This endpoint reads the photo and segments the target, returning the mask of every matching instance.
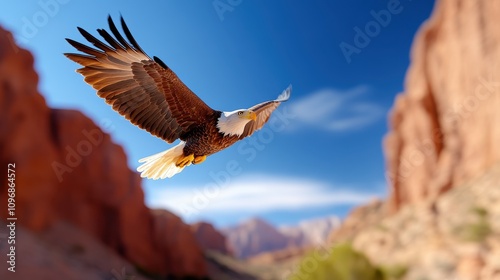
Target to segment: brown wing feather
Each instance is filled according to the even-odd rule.
[[[65,53],[67,57],[85,67],[76,70],[83,75],[85,81],[97,90],[97,94],[101,97],[118,112],[134,124],[156,136],[161,138],[170,143],[183,136],[195,126],[201,125],[215,112],[190,90],[165,63],[155,57],[151,59],[136,42],[122,18],[121,24],[128,41],[121,35],[110,17],[108,17],[109,26],[114,37],[102,29],[97,29],[99,33],[109,45],[104,43],[83,29],[77,28],[80,32],[96,49],[70,39],[66,39],[71,45],[85,54]]]
[[[252,135],[255,131],[260,130],[269,119],[273,111],[283,102],[287,101],[289,99],[291,92],[292,88],[290,85],[276,100],[264,102],[256,105],[248,109],[255,112],[257,116],[255,121],[251,121],[246,125],[244,130],[240,138],[241,139],[248,136]]]

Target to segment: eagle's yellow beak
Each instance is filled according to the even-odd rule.
[[[247,117],[250,121],[251,120],[255,121],[257,117],[256,113],[253,111],[248,111],[248,113]]]

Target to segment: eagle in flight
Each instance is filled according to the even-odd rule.
[[[187,166],[201,163],[210,155],[220,151],[261,129],[268,120],[272,112],[283,102],[289,99],[291,92],[291,85],[275,100],[264,102],[247,109],[242,109],[226,112],[212,109],[186,86],[166,64],[155,56],[151,58],[142,49],[135,40],[122,17],[121,24],[127,40],[122,36],[109,15],[108,22],[112,35],[103,29],[96,30],[108,44],[101,41],[78,26],[79,31],[95,48],[83,44],[70,39],[66,39],[72,46],[83,53],[65,53],[66,57],[83,66],[76,71],[84,76],[84,80],[96,90],[98,95],[115,110],[132,123],[169,143],[181,139],[179,144],[165,151],[138,160],[143,164],[137,168],[143,178],[158,179],[169,178],[180,172]]]

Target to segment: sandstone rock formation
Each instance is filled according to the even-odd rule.
[[[405,279],[410,280],[424,279],[437,280],[441,279],[488,280],[500,279],[500,191],[500,163],[481,176],[454,188],[440,196],[438,201],[405,206],[394,215],[385,215],[380,203],[373,203],[357,209],[347,218],[343,227],[331,236],[332,242],[350,241],[358,249],[364,252],[374,263],[385,266],[398,266],[408,270]]]
[[[365,253],[375,263],[385,265],[397,265],[408,271],[403,279],[461,279],[500,279],[500,210],[498,206],[500,199],[500,82],[498,74],[500,69],[500,6],[498,2],[486,0],[438,0],[430,19],[422,26],[416,37],[411,54],[412,61],[405,82],[405,92],[397,97],[390,117],[391,129],[384,142],[387,165],[387,176],[391,191],[387,202],[377,201],[354,210],[346,219],[340,229],[331,234],[331,242],[350,241],[359,250]]]
[[[415,40],[411,55],[411,66],[408,71],[405,83],[405,92],[397,97],[390,117],[391,129],[384,142],[387,165],[387,173],[391,188],[389,207],[393,212],[405,205],[421,202],[429,198],[433,199],[450,189],[480,174],[500,160],[500,112],[500,79],[498,75],[500,68],[500,32],[498,28],[499,22],[500,6],[496,1],[480,0],[441,0],[436,3],[435,9],[431,17],[421,28]]]
[[[40,280],[60,279],[83,280],[146,280],[151,279],[142,275],[134,266],[114,252],[109,248],[88,234],[64,221],[59,220],[53,223],[48,229],[36,234],[22,227],[16,227],[16,237],[18,241],[16,248],[17,259],[15,273],[7,271],[6,266],[8,258],[6,253],[9,246],[6,242],[0,241],[0,259],[2,266],[0,273],[0,279],[19,280],[42,279]],[[5,223],[0,220],[0,227],[5,228]]]
[[[227,246],[226,237],[220,232],[216,229],[211,224],[204,222],[199,222],[191,225],[191,230],[202,249],[205,250],[215,251],[224,254],[231,254]]]
[[[206,276],[202,253],[189,228],[177,217],[167,212],[150,211],[144,204],[144,196],[139,175],[128,169],[123,149],[111,141],[110,136],[80,112],[69,110],[51,109],[46,106],[44,99],[37,91],[38,76],[33,68],[33,57],[29,52],[17,47],[12,40],[12,35],[0,28],[0,164],[5,167],[9,163],[16,163],[16,215],[19,225],[38,234],[50,230],[59,221],[66,221],[103,243],[113,251],[144,271],[164,276]],[[6,172],[1,172],[0,201],[7,201],[7,183]],[[6,207],[2,207],[0,213],[2,217],[7,217]]]

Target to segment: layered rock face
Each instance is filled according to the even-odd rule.
[[[139,175],[128,169],[123,149],[111,141],[110,137],[88,118],[78,111],[47,108],[43,97],[37,91],[38,76],[33,68],[33,57],[28,51],[18,48],[14,43],[11,34],[0,28],[0,164],[6,168],[8,163],[16,163],[16,215],[19,225],[38,234],[50,229],[57,221],[67,221],[104,244],[142,270],[158,275],[191,276],[201,277],[206,274],[202,253],[189,227],[177,217],[165,211],[151,211],[144,205],[144,196]],[[7,201],[7,183],[6,172],[1,172],[0,201]],[[2,207],[0,213],[2,217],[7,217],[7,207]]]
[[[331,242],[349,241],[359,250],[365,253],[375,263],[387,266],[397,265],[407,271],[403,279],[411,280],[424,279],[500,279],[500,187],[500,52],[500,2],[484,0],[441,0],[436,3],[435,9],[431,17],[422,27],[416,37],[412,51],[412,61],[406,77],[405,92],[397,97],[390,117],[391,129],[384,142],[387,165],[387,175],[391,191],[388,201],[372,203],[355,209],[344,221],[342,227],[331,235]]]
[[[389,207],[393,212],[408,204],[418,203],[429,198],[434,199],[441,194],[473,177],[478,176],[500,159],[500,78],[498,74],[500,70],[500,6],[497,1],[479,0],[442,0],[437,2],[432,16],[421,28],[415,40],[411,55],[412,61],[405,82],[405,92],[397,97],[390,119],[391,129],[384,142],[387,165],[387,174],[392,190],[389,200]]]
[[[227,246],[226,241],[226,237],[220,232],[216,229],[211,224],[204,222],[199,222],[191,225],[191,230],[202,249],[205,250],[215,251],[224,254],[229,255],[231,253]]]

